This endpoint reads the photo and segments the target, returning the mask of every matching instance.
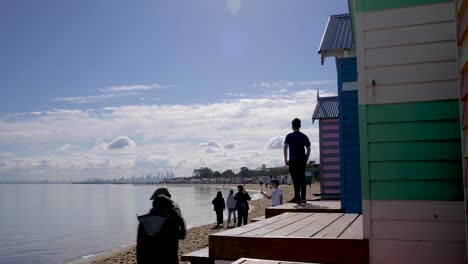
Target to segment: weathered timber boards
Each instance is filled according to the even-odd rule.
[[[241,257],[302,262],[314,262],[330,264],[340,264],[344,263],[351,264],[359,264],[368,263],[369,253],[368,240],[348,239],[322,239],[290,237],[238,237],[210,236],[209,246],[210,248],[210,257],[216,259],[235,260]]]
[[[296,262],[290,262],[271,260],[252,259],[244,258],[243,258],[231,263],[234,264],[312,264],[314,263]]]
[[[214,260],[209,258],[209,248],[207,247],[196,251],[194,251],[189,253],[181,256],[181,260],[184,261],[190,261],[191,264],[210,264],[214,263]]]
[[[209,235],[209,253],[211,259],[233,260],[244,257],[250,258],[285,261],[328,263],[368,263],[368,240],[363,240],[362,227],[362,216],[355,214],[331,213],[285,213],[275,217],[266,219],[244,227],[240,227],[238,231],[230,230]]]
[[[344,212],[341,208],[341,201],[309,201],[305,204],[287,203],[279,206],[273,207],[269,207],[265,209],[265,218],[269,218],[286,212],[296,212],[311,213],[316,212],[327,213],[331,213],[336,212],[334,213]]]

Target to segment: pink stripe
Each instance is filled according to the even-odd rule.
[[[324,178],[331,177],[340,177],[340,174],[336,173],[324,173],[323,176]]]
[[[324,169],[340,169],[340,166],[338,165],[324,165]]]
[[[335,129],[335,130],[339,130],[339,126],[337,125],[321,125],[320,128],[322,130],[326,130],[324,129],[328,130]]]
[[[323,138],[326,138],[337,137],[340,135],[337,133],[327,133],[323,135]]]
[[[325,158],[324,157],[323,162],[336,162],[340,161],[340,158],[338,157],[334,157],[336,158]]]
[[[319,123],[327,123],[338,122],[338,119],[323,119],[319,121],[321,122]]]
[[[338,154],[339,152],[339,150],[323,150],[323,153],[326,154]]]
[[[324,142],[323,145],[328,146],[335,146],[339,145],[339,141],[331,141],[329,142]]]
[[[329,182],[325,181],[324,185],[327,186],[340,186],[340,182]]]
[[[340,194],[340,190],[333,189],[329,190],[328,189],[323,193],[328,194]]]

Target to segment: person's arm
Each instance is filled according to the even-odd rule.
[[[247,192],[245,192],[247,200],[250,201],[251,199],[251,198]]]
[[[287,159],[288,150],[289,144],[285,143],[284,146],[284,152],[283,150],[284,154],[284,161],[286,166],[290,165],[289,164],[289,163]]]
[[[261,190],[261,194],[266,197],[266,198],[271,199],[271,196],[262,191]]]
[[[311,153],[311,149],[310,145],[306,147],[307,151],[306,158],[306,164],[309,160],[310,154]]]

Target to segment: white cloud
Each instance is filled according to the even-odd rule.
[[[107,149],[123,149],[134,148],[136,144],[135,143],[133,140],[128,137],[125,136],[121,136],[113,140],[109,143],[107,145]]]
[[[256,88],[275,89],[282,89],[295,87],[300,88],[306,88],[312,86],[319,86],[333,83],[336,81],[332,80],[311,80],[307,81],[264,81],[257,83],[252,84],[252,86]]]
[[[66,145],[63,145],[55,150],[58,152],[63,151],[67,151],[71,149],[72,147],[73,149],[73,146],[69,144],[64,144]]]
[[[64,97],[60,97],[55,99],[55,101],[59,101],[75,103],[83,104],[86,103],[98,102],[110,99],[122,97],[133,96],[141,95],[139,93],[133,92],[126,92],[128,93],[124,93],[104,94],[96,95],[84,96]]]
[[[282,149],[284,145],[284,141],[285,137],[283,136],[276,136],[271,138],[270,138],[266,144],[265,148],[266,147],[268,149]]]
[[[215,140],[208,140],[207,142],[203,143],[200,144],[201,147],[206,147],[219,148],[223,145],[221,143]]]
[[[265,164],[269,167],[281,166],[282,150],[275,148],[264,147],[271,139],[291,132],[290,123],[293,118],[297,117],[303,120],[301,131],[307,135],[313,144],[311,158],[318,160],[318,134],[317,125],[312,125],[310,119],[315,106],[316,90],[304,90],[259,98],[242,98],[207,104],[165,105],[156,105],[148,106],[136,105],[89,110],[58,109],[46,111],[39,115],[9,119],[0,117],[0,149],[7,149],[15,155],[1,160],[6,163],[0,169],[0,178],[8,177],[33,177],[57,178],[68,177],[72,178],[136,176],[150,168],[150,164],[165,169],[173,170],[177,176],[190,176],[193,169],[206,166],[216,170],[237,169],[243,166],[255,168]],[[80,148],[71,148],[54,156],[55,150],[64,143]],[[48,167],[39,167],[41,160],[48,160]],[[119,151],[108,151],[109,144],[115,149],[120,147]],[[134,139],[138,139],[138,151],[136,148]],[[321,95],[328,96],[327,92],[321,91]],[[119,138],[114,135],[126,135]]]
[[[111,86],[106,88],[100,89],[99,90],[103,92],[120,92],[139,91],[145,91],[157,89],[162,89],[172,87],[175,85],[163,85],[155,83],[154,84],[140,85],[131,85]]]

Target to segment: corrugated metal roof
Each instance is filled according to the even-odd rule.
[[[334,15],[330,16],[325,30],[322,39],[318,53],[320,54],[332,51],[348,50],[354,48],[354,44],[352,32],[352,27],[351,20],[349,14],[341,14],[339,15]]]
[[[339,105],[338,96],[335,96],[331,97],[317,97],[317,104],[314,111],[312,118],[313,123],[316,119],[323,119],[338,118],[339,114]]]

